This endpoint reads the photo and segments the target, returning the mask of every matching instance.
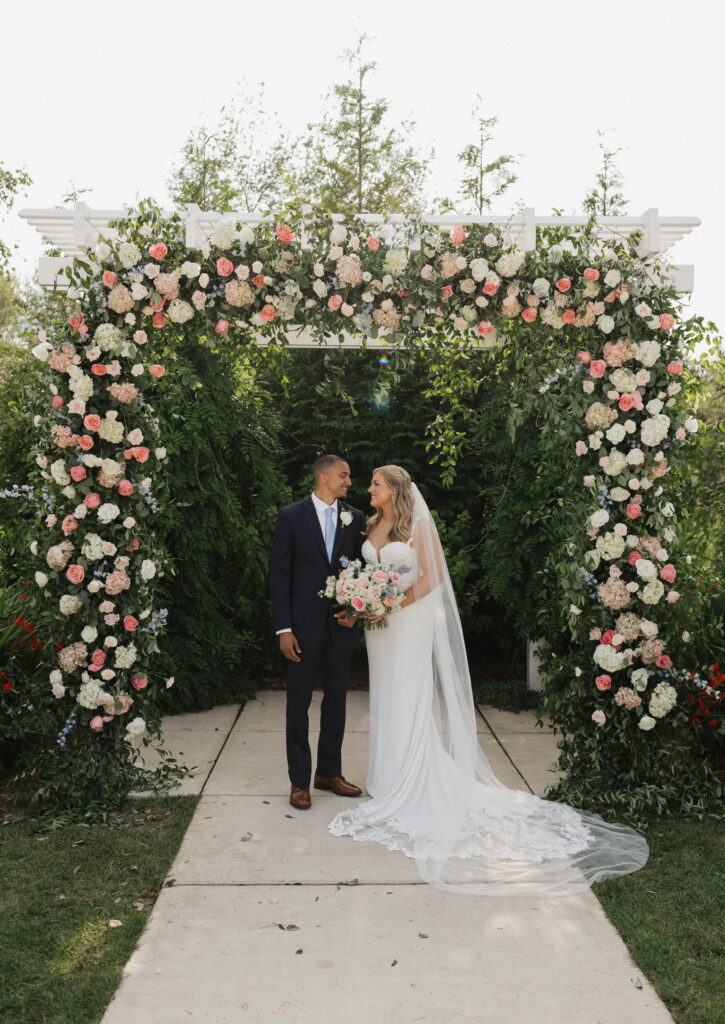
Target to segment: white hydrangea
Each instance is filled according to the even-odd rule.
[[[642,342],[633,342],[631,346],[637,360],[644,366],[649,367],[654,365],[660,357],[661,347],[656,341],[651,340]]]
[[[99,429],[98,434],[102,439],[115,444],[119,443],[123,440],[124,432],[124,426],[123,421],[114,419],[104,418]]]
[[[648,638],[651,638],[658,635],[659,629],[658,625],[654,622],[643,618],[640,623],[640,628],[643,635]]]
[[[643,421],[641,425],[640,432],[642,442],[649,447],[655,446],[662,442],[668,433],[670,424],[670,418],[664,414],[660,413]]]
[[[60,459],[53,462],[50,468],[51,474],[55,482],[60,486],[65,486],[69,484],[71,479],[67,471],[66,466],[63,460]]]
[[[653,605],[658,603],[664,594],[664,585],[660,580],[656,579],[651,581],[642,589],[640,594],[641,598],[645,603]]]
[[[141,251],[135,243],[128,241],[120,243],[118,250],[118,258],[124,268],[129,269],[139,263],[142,259],[142,255]]]
[[[677,693],[674,687],[663,681],[658,683],[653,692],[649,702],[649,709],[652,716],[656,718],[661,718],[670,712],[677,702]]]
[[[61,613],[67,616],[70,616],[79,610],[82,604],[81,600],[78,596],[72,595],[62,595],[59,601],[59,608]]]
[[[496,261],[495,268],[499,275],[503,277],[512,277],[516,275],[525,261],[526,253],[518,249],[508,253],[505,253]]]
[[[248,225],[244,225],[239,232],[239,238],[242,243],[249,244],[253,242],[255,238],[254,230]],[[205,285],[201,286],[205,288]]]
[[[596,549],[604,560],[611,560],[619,558],[623,553],[625,549],[625,543],[624,538],[613,532],[608,532],[596,539]]]
[[[129,668],[133,665],[137,657],[137,650],[134,644],[132,643],[126,646],[120,645],[115,649],[115,667],[120,669]]]
[[[98,509],[98,517],[100,522],[108,523],[117,518],[120,513],[119,507],[113,503],[103,503]]]
[[[94,392],[94,384],[93,380],[89,375],[81,374],[70,379],[69,384],[70,389],[74,394],[77,399],[84,401],[90,400]]]
[[[593,656],[593,660],[603,669],[607,672],[616,672],[624,667],[626,660],[623,654],[617,651],[609,644],[600,644],[595,649]]]
[[[645,461],[645,456],[641,449],[637,448],[633,448],[627,453],[626,460],[627,464],[631,466],[641,465]]]
[[[170,320],[175,323],[180,324],[186,323],[194,317],[194,309],[189,303],[179,298],[175,298],[170,303],[168,309],[168,315]]]
[[[635,375],[630,370],[623,368],[617,368],[610,373],[609,378],[613,386],[621,393],[630,393],[635,390],[636,386]]]
[[[390,248],[386,253],[384,263],[383,271],[397,277],[406,269],[408,262],[408,254],[406,250]]]
[[[77,697],[77,701],[81,706],[91,710],[96,709],[100,704],[110,703],[113,699],[112,695],[103,690],[96,680],[91,679],[80,686]]]
[[[112,324],[108,323],[100,324],[94,333],[94,342],[102,351],[111,352],[119,351],[123,344],[125,339],[124,334]]]
[[[600,459],[600,464],[608,476],[618,476],[624,471],[627,465],[627,458],[622,452],[615,448],[613,448],[608,455]]]
[[[541,298],[547,295],[550,289],[550,284],[548,280],[544,278],[536,278],[532,285],[532,293]]]
[[[216,222],[210,238],[211,244],[224,249],[230,248],[238,238],[238,232],[236,224],[232,219],[223,219]]]
[[[563,328],[564,324],[561,314],[557,306],[550,302],[541,312],[541,322],[555,329]]]

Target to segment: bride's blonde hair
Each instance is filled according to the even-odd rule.
[[[383,476],[386,483],[392,490],[393,525],[389,535],[389,540],[408,542],[412,533],[413,508],[414,504],[411,478],[407,471],[398,465],[387,465],[373,469],[373,475],[378,472]],[[382,518],[382,510],[378,509],[368,519],[366,525],[366,532],[368,536]]]

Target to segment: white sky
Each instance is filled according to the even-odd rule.
[[[370,55],[379,65],[371,90],[390,99],[392,117],[416,119],[420,144],[434,143],[437,153],[433,191],[454,193],[457,174],[456,154],[472,137],[469,113],[479,92],[499,122],[494,152],[521,153],[520,178],[494,212],[507,214],[518,199],[546,214],[554,207],[575,213],[599,166],[596,129],[612,129],[611,144],[625,148],[619,159],[632,214],[657,206],[662,215],[699,216],[703,224],[671,250],[673,261],[696,264],[692,311],[725,324],[721,309],[725,208],[722,200],[725,109],[721,15],[714,0],[613,0],[595,5],[576,0],[461,1],[429,5],[420,0],[371,0],[352,6],[337,0],[277,0],[269,4],[239,0],[176,0],[158,5],[144,0],[34,0],[2,11],[0,158],[9,167],[26,166],[35,183],[15,208],[55,206],[70,182],[93,191],[83,198],[93,207],[116,208],[148,195],[168,204],[164,181],[189,128],[205,114],[212,119],[240,81],[265,82],[269,105],[295,133],[319,115],[321,95],[345,74],[339,56],[362,30],[372,37]],[[32,274],[41,242],[35,231],[11,215],[0,230],[21,245],[15,268],[22,274]]]

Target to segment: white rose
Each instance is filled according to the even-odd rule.
[[[695,417],[689,417],[684,423],[685,429],[690,433],[697,433],[699,424]]]
[[[474,280],[478,282],[483,281],[489,269],[487,261],[482,258],[476,258],[471,261],[470,266],[471,274]]]
[[[201,288],[206,288],[209,283],[209,277],[207,273],[202,273],[199,277],[199,284]]]
[[[87,643],[91,643],[95,640],[98,635],[98,632],[96,628],[90,625],[86,625],[81,632],[81,636],[83,640]]]
[[[326,297],[328,289],[326,284],[318,278],[312,283],[312,289],[318,297],[322,298]]]
[[[185,261],[181,267],[181,274],[190,279],[197,277],[200,273],[202,267],[197,263],[189,261]]]
[[[347,229],[341,224],[335,224],[330,233],[329,240],[334,245],[339,245],[344,242],[347,236]]]
[[[46,586],[48,582],[48,576],[44,573],[40,571],[35,571],[35,580],[37,585],[41,588]]]
[[[634,671],[631,676],[631,681],[633,688],[639,692],[644,691],[648,686],[649,673],[646,668],[639,668]]]
[[[603,314],[598,317],[597,322],[599,328],[602,333],[609,334],[614,329],[615,323],[614,319],[610,316],[606,314]]]
[[[550,284],[548,280],[544,278],[538,278],[534,280],[532,287],[532,292],[540,298],[546,296],[549,292],[550,288]]]
[[[609,519],[609,513],[603,509],[599,509],[590,516],[590,522],[593,528],[599,528],[605,525]]]
[[[651,638],[658,635],[659,629],[658,625],[654,622],[643,618],[640,622],[640,629],[643,635],[647,638]]]
[[[648,731],[654,728],[656,724],[656,720],[650,716],[644,715],[640,719],[639,724],[639,728],[644,731]]]
[[[87,589],[90,593],[95,594],[100,590],[102,585],[101,581],[96,579],[97,580],[93,580],[88,584]]]
[[[98,260],[102,262],[106,260],[111,254],[111,247],[105,242],[100,241],[96,246],[95,253]]]
[[[239,238],[241,242],[245,244],[249,244],[253,242],[255,238],[254,231],[249,225],[244,225],[241,229],[239,233]]]
[[[628,465],[632,466],[641,465],[644,461],[645,457],[643,452],[638,448],[634,448],[627,453],[626,460]]]
[[[630,493],[625,488],[619,487],[613,487],[610,492],[610,496],[613,500],[618,502],[625,501],[630,497]]]
[[[663,402],[659,399],[655,398],[647,402],[645,407],[647,411],[650,415],[654,415],[661,412],[663,406]]]
[[[98,509],[98,519],[104,523],[108,523],[117,518],[120,513],[119,507],[112,503],[103,503]]]
[[[619,270],[613,268],[607,272],[604,278],[604,283],[610,288],[614,288],[621,282],[621,274]]]
[[[43,362],[47,362],[50,354],[52,350],[52,346],[46,342],[42,342],[31,349],[31,352],[34,357]]]
[[[159,447],[155,449],[155,456],[158,460],[162,460],[166,458],[167,454],[167,449],[164,447]]]
[[[662,515],[669,518],[674,515],[675,510],[673,504],[670,502],[666,502],[662,507],[660,511]]]
[[[643,579],[648,580],[656,579],[657,571],[655,565],[650,559],[641,558],[636,561],[635,568],[638,576]]]
[[[623,440],[627,433],[624,426],[619,423],[614,423],[606,432],[606,436],[611,443],[616,445]]]

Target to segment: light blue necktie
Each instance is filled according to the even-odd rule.
[[[325,543],[327,551],[328,559],[331,563],[335,536],[334,507],[331,506],[325,509]]]

